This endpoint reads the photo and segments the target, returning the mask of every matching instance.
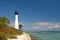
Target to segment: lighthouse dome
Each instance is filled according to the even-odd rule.
[[[15,15],[18,15],[17,9],[15,12]]]

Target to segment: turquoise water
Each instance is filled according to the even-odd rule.
[[[60,40],[60,32],[47,32],[37,33],[33,32],[35,33],[29,33],[32,35],[38,39],[36,40]]]

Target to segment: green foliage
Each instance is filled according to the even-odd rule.
[[[10,20],[9,19],[4,17],[0,17],[0,28],[3,28],[8,26],[9,23],[10,25]]]
[[[22,33],[20,31],[13,28],[10,28],[8,31],[9,34],[14,35],[20,35]]]
[[[0,17],[0,23],[5,24],[10,24],[10,20],[9,19],[4,17]]]
[[[6,35],[2,33],[0,33],[0,40],[7,40]]]
[[[23,32],[20,30],[18,30],[14,28],[8,26],[9,23],[10,25],[10,20],[9,19],[4,17],[0,17],[0,40],[6,40],[8,38],[17,38],[13,35],[21,35]]]
[[[0,22],[0,28],[4,29],[9,25],[2,24]]]

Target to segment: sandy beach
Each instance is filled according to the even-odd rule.
[[[29,34],[24,32],[23,33],[22,35],[16,35],[17,37],[17,39],[7,39],[10,40],[31,40],[31,38]]]

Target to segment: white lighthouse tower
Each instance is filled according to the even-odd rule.
[[[19,29],[18,17],[18,13],[16,9],[15,14],[15,29]]]

